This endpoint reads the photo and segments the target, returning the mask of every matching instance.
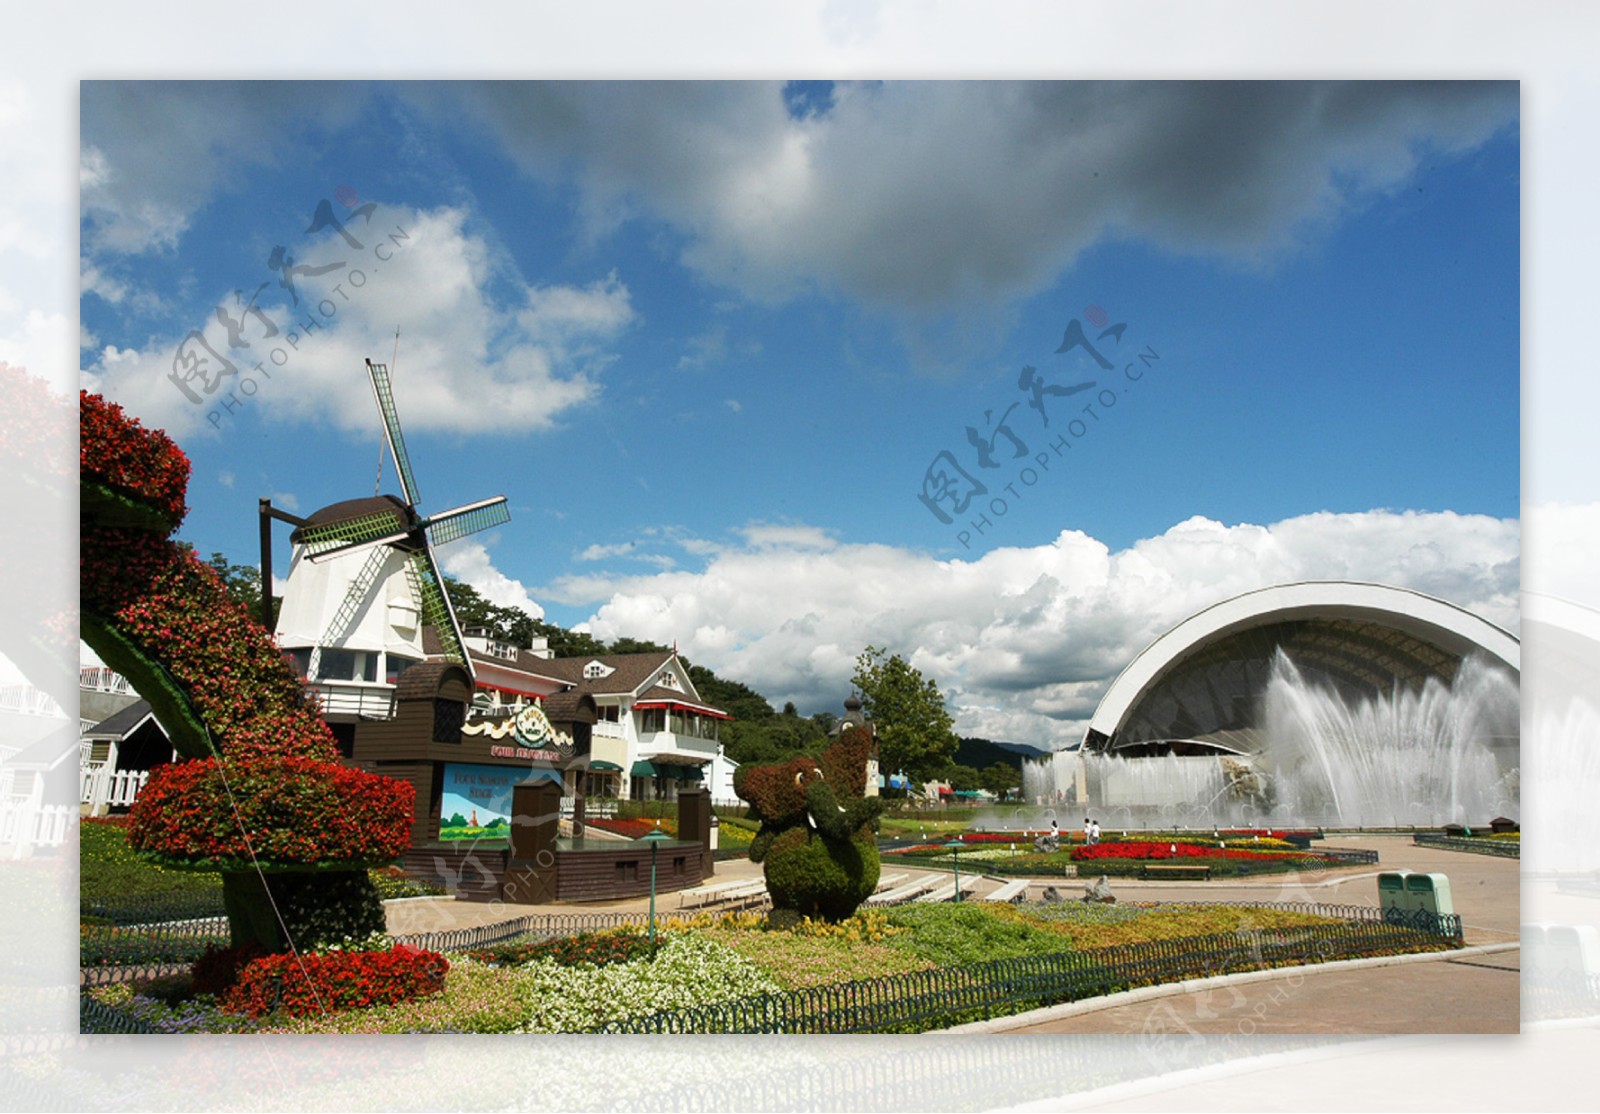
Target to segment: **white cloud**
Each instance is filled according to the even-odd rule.
[[[314,421],[376,436],[377,418],[363,360],[389,361],[397,327],[401,333],[393,379],[404,426],[409,431],[521,434],[549,428],[566,412],[596,397],[598,375],[611,358],[604,347],[635,319],[626,288],[614,273],[585,286],[526,286],[495,269],[485,240],[467,229],[467,213],[450,207],[427,211],[379,207],[369,221],[351,228],[364,245],[357,253],[332,233],[294,256],[295,267],[345,265],[320,276],[300,275],[292,293],[275,284],[262,294],[263,313],[279,332],[273,337],[259,319],[240,313],[249,349],[230,348],[228,334],[209,312],[196,321],[214,351],[228,356],[239,370],[208,396],[202,384],[190,382],[202,401],[196,405],[169,378],[182,334],[163,337],[138,352],[107,347],[83,374],[84,386],[101,392],[176,437],[225,427],[232,420],[222,404],[231,390],[269,421]],[[515,306],[504,307],[489,291],[507,280],[520,287]],[[231,291],[216,291],[216,303],[232,307]]]
[[[1108,683],[1148,642],[1187,616],[1225,598],[1266,585],[1314,579],[1358,579],[1409,587],[1450,600],[1513,630],[1518,621],[1519,523],[1452,513],[1374,511],[1360,514],[1311,514],[1266,526],[1222,524],[1196,517],[1117,553],[1082,533],[1067,530],[1050,546],[996,549],[975,560],[943,560],[915,551],[874,544],[830,544],[825,532],[792,526],[789,544],[759,523],[746,530],[747,547],[720,547],[700,572],[681,570],[652,575],[568,577],[551,586],[545,594],[570,604],[600,601],[586,627],[603,640],[622,635],[677,643],[688,658],[751,685],[775,701],[791,700],[809,710],[836,710],[848,692],[854,657],[869,643],[904,654],[947,692],[961,732],[1046,746],[1076,740]]]
[[[459,579],[495,605],[519,609],[539,620],[544,616],[543,608],[532,599],[524,585],[495,568],[485,546],[481,543],[463,539],[443,546],[436,551],[436,557],[444,572]]]
[[[298,512],[300,505],[297,496],[290,492],[274,492],[271,497],[271,501],[278,507],[291,513]],[[233,486],[231,475],[226,482],[229,487]]]

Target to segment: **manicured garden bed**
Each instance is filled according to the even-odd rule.
[[[738,1029],[770,1015],[783,1031],[908,1031],[944,1027],[978,1010],[993,1014],[1152,980],[1260,966],[1456,946],[1451,938],[1305,909],[1234,906],[1102,906],[1071,903],[1019,907],[968,903],[906,906],[861,914],[837,925],[804,922],[792,929],[769,929],[758,914],[663,919],[655,951],[638,925],[552,940],[531,937],[449,955],[442,990],[419,999],[354,1009],[249,1015],[223,1009],[214,996],[186,997],[179,980],[95,987],[86,992],[91,1009],[128,1032],[559,1032],[729,1026]],[[877,1003],[869,1010],[830,1015],[820,1003],[857,997]]]
[[[1352,864],[1355,853],[1305,851],[1299,841],[1308,841],[1310,833],[1258,830],[1208,834],[1185,832],[1160,832],[1113,835],[1091,846],[1062,834],[1058,852],[1035,851],[1036,832],[969,832],[956,837],[964,845],[958,854],[940,841],[884,849],[885,862],[902,861],[919,865],[952,868],[960,866],[998,875],[1038,877],[1103,874],[1112,877],[1141,877],[1149,865],[1188,864],[1205,867],[1210,877],[1334,869]]]

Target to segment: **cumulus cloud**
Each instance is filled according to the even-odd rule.
[[[854,657],[869,643],[904,654],[945,690],[962,733],[1047,746],[1076,742],[1110,680],[1150,641],[1197,610],[1248,590],[1301,580],[1350,579],[1394,584],[1444,598],[1514,631],[1518,623],[1519,523],[1473,514],[1372,511],[1359,514],[1314,513],[1268,525],[1226,525],[1197,516],[1116,553],[1082,532],[1065,531],[1050,546],[996,549],[974,560],[943,560],[916,551],[876,544],[822,543],[827,535],[795,528],[790,544],[752,526],[745,545],[717,547],[700,571],[678,570],[653,575],[568,577],[550,586],[544,594],[571,605],[599,604],[585,626],[602,640],[624,635],[678,644],[688,658],[756,688],[775,701],[793,700],[804,709],[835,711],[848,692]]]
[[[581,83],[492,83],[413,91],[441,112],[483,121],[531,176],[577,181],[591,236],[644,214],[667,221],[685,235],[684,262],[746,297],[778,301],[804,290],[840,291],[879,307],[922,312],[994,304],[1044,287],[1085,248],[1106,237],[1137,237],[1164,247],[1255,260],[1292,248],[1309,230],[1408,178],[1424,156],[1468,149],[1517,118],[1516,83],[1382,82],[923,82],[840,84],[821,110],[791,115],[781,85],[750,83]]]
[[[498,606],[520,609],[537,619],[543,619],[544,611],[532,598],[521,582],[508,576],[495,567],[486,547],[480,542],[459,540],[439,548],[436,552],[436,558],[444,572],[473,588],[483,597]]]
[[[231,418],[220,408],[229,391],[250,396],[248,402],[267,421],[306,420],[369,433],[376,429],[376,416],[363,360],[389,360],[397,327],[401,333],[394,388],[407,430],[516,434],[548,429],[566,412],[597,396],[597,378],[611,358],[606,345],[635,320],[628,290],[614,272],[585,285],[526,285],[497,269],[485,239],[469,230],[467,212],[449,207],[424,211],[380,205],[368,219],[349,226],[363,248],[351,249],[333,230],[292,255],[293,288],[274,283],[257,300],[275,335],[229,291],[215,291],[215,303],[241,322],[248,349],[233,348],[225,324],[209,312],[196,321],[212,351],[229,358],[239,370],[208,395],[204,383],[189,382],[202,401],[196,405],[169,379],[182,332],[159,338],[137,352],[108,345],[83,371],[84,386],[107,395],[146,421],[178,436],[223,427]],[[514,290],[509,303],[492,292],[508,285]]]

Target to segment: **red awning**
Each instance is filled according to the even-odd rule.
[[[713,718],[732,720],[732,715],[714,709],[685,702],[671,701],[645,701],[633,704],[634,709],[669,709],[674,708]]]

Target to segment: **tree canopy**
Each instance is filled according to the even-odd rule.
[[[937,777],[949,764],[959,744],[943,696],[934,680],[925,677],[900,656],[868,645],[858,657],[852,681],[862,699],[865,712],[877,727],[881,769],[887,772],[905,771],[917,783]]]

